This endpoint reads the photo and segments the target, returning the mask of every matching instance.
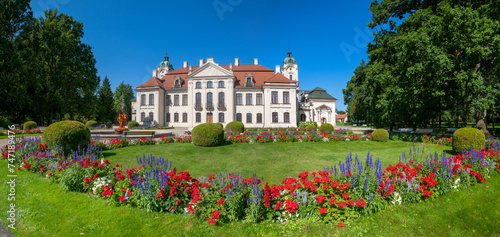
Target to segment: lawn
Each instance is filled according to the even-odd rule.
[[[296,177],[300,172],[322,170],[327,166],[332,166],[340,161],[344,161],[345,157],[351,152],[359,156],[360,160],[364,161],[368,152],[373,155],[373,159],[380,158],[384,165],[399,163],[399,156],[404,152],[408,153],[413,144],[408,142],[392,141],[381,143],[370,141],[351,141],[349,142],[275,143],[255,144],[229,144],[218,147],[196,147],[191,144],[176,143],[146,146],[131,146],[121,149],[105,151],[103,153],[106,159],[109,159],[111,163],[118,163],[127,168],[137,167],[136,156],[152,154],[156,157],[165,157],[172,161],[173,166],[182,171],[189,171],[193,177],[208,176],[212,174],[227,173],[232,172],[250,178],[255,172],[259,178],[264,176],[264,182],[277,184],[287,177]],[[440,152],[444,151],[451,152],[451,147],[426,144],[425,149],[426,154],[432,151]],[[421,150],[425,146],[421,143],[415,143],[415,147]]]
[[[17,236],[74,236],[82,234],[86,236],[336,236],[340,235],[357,236],[492,236],[500,234],[500,209],[498,203],[500,192],[500,179],[496,176],[485,184],[475,186],[468,190],[447,194],[437,199],[388,209],[374,215],[359,218],[355,223],[342,229],[334,224],[325,224],[312,221],[303,221],[290,224],[264,223],[256,224],[241,222],[212,226],[206,224],[206,220],[197,220],[188,215],[174,215],[162,213],[150,213],[135,208],[108,206],[104,200],[88,194],[63,191],[58,185],[36,174],[18,171],[16,181],[16,229],[11,231]],[[7,184],[7,162],[1,160],[0,165],[5,168],[0,169],[0,193],[4,196],[9,192]],[[0,221],[6,224],[8,202],[6,198],[1,198],[0,203]]]

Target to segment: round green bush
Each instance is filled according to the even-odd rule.
[[[37,126],[36,122],[32,121],[28,121],[24,123],[23,128],[24,130],[33,129],[31,128],[36,128]]]
[[[309,124],[311,125],[307,125],[305,129],[308,130],[317,129],[317,126],[313,124]]]
[[[333,125],[328,123],[324,123],[326,124],[322,124],[320,128],[320,131],[325,131],[329,133],[331,133],[334,129]]]
[[[208,147],[219,146],[223,144],[225,140],[224,137],[224,131],[222,127],[218,124],[210,123],[206,123],[195,126],[191,133],[192,141],[195,146],[199,146]]]
[[[484,133],[480,130],[475,128],[465,127],[466,128],[461,128],[457,130],[453,133],[452,142],[452,146],[454,151],[458,153],[472,149],[485,148],[485,137]]]
[[[225,131],[229,131],[241,133],[244,132],[244,124],[242,122],[236,121],[235,121],[228,123],[226,126]]]
[[[139,125],[139,123],[135,121],[130,121],[129,123],[128,121],[128,125],[127,123],[128,128],[133,128]]]
[[[384,129],[377,129],[372,132],[371,138],[373,141],[386,142],[388,141],[389,135],[388,131]]]
[[[50,146],[55,145],[61,144],[63,146],[61,148],[68,154],[72,151],[77,150],[79,145],[82,148],[86,148],[90,143],[90,132],[89,128],[82,123],[77,121],[69,121],[63,121],[52,124],[45,130],[42,136],[42,142]]]
[[[90,127],[94,127],[98,126],[98,123],[96,121],[90,120],[91,121],[87,121],[85,125],[90,128]]]

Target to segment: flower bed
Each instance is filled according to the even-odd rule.
[[[177,213],[190,213],[212,224],[225,223],[242,220],[257,222],[268,220],[283,222],[306,218],[314,220],[336,223],[342,227],[354,218],[379,211],[390,205],[399,205],[438,197],[450,191],[457,191],[478,183],[483,183],[494,174],[500,171],[499,142],[490,143],[488,148],[453,156],[442,154],[433,154],[424,158],[417,150],[400,156],[400,162],[384,169],[380,160],[374,160],[369,153],[363,163],[358,156],[349,154],[344,161],[316,172],[302,172],[295,178],[286,178],[279,184],[264,183],[264,178],[258,179],[256,175],[247,179],[235,174],[213,174],[208,177],[193,178],[187,171],[178,172],[167,159],[150,156],[137,157],[138,169],[121,169],[118,164],[113,165],[104,159],[100,150],[93,145],[67,156],[60,151],[60,147],[50,147],[33,138],[17,140],[14,158],[7,156],[7,147],[2,150],[2,156],[21,170],[41,174],[58,183],[66,190],[92,193],[102,197],[112,204],[135,206],[151,211]]]
[[[227,132],[225,135],[226,141],[234,143],[255,143],[282,142],[317,142],[324,141],[322,142],[335,141],[354,141],[367,140],[366,136],[352,134],[352,131],[348,130],[335,130],[331,133],[326,131],[316,131],[315,129],[307,130],[309,129],[286,129],[270,130],[272,129],[264,130],[248,130],[242,133],[237,133]]]
[[[10,130],[12,132],[9,134],[41,134],[42,132],[40,128],[38,127],[35,128],[22,130],[18,129],[16,129]],[[5,130],[1,130],[2,134],[4,135],[8,135],[9,130]]]

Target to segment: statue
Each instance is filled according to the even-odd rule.
[[[125,125],[127,121],[127,117],[122,108],[122,114],[119,114],[117,120],[119,124],[119,128],[115,129],[115,133],[118,134],[122,134],[123,132],[129,130],[125,128]]]

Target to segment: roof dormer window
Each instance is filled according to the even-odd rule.
[[[180,78],[181,77],[177,76],[175,77],[174,78],[174,84],[173,88],[176,89],[181,88],[181,83]]]
[[[252,87],[254,86],[253,75],[251,74],[246,74],[245,76],[246,80],[245,83],[245,87]]]

